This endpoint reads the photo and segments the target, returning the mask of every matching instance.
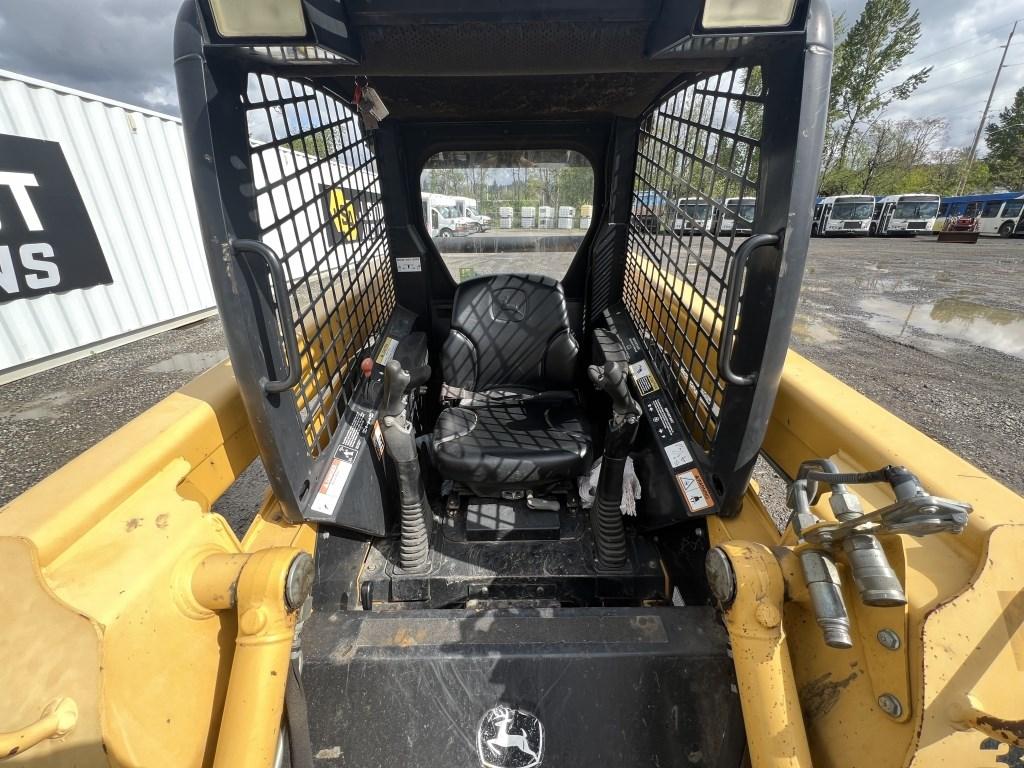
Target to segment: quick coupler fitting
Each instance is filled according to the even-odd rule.
[[[835,564],[827,554],[816,550],[806,550],[799,555],[812,605],[818,624],[822,631],[825,643],[831,648],[848,649],[853,646],[849,616],[842,596],[841,583]]]
[[[865,605],[877,607],[901,606],[907,604],[907,598],[901,582],[889,562],[885,552],[877,538],[872,535],[861,534],[849,537],[842,543],[854,580],[862,601]]]

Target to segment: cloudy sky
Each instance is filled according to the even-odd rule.
[[[0,67],[165,112],[178,113],[171,61],[172,24],[181,0],[0,0]],[[890,108],[889,117],[940,116],[950,121],[949,145],[969,144],[979,120],[1003,44],[1014,19],[1024,17],[1024,5],[1018,2],[993,3],[982,0],[915,0],[922,10],[923,36],[917,51],[905,68],[905,75],[924,65],[936,68],[929,82],[908,101]],[[1024,85],[1024,27],[1022,23],[1009,53],[994,103],[994,113],[1010,102],[1016,89]],[[849,24],[858,16],[865,0],[832,0],[836,12],[845,12]],[[894,75],[887,84],[899,82]]]

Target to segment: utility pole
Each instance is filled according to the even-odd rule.
[[[965,168],[957,191],[957,195],[963,195],[966,187],[976,154],[978,146],[996,90],[1002,70],[1005,68],[1005,61],[1019,21],[1015,21],[1003,50],[999,65],[996,71],[994,80],[969,154],[965,163]]]

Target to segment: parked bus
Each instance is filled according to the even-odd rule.
[[[632,215],[645,230],[657,234],[661,232],[661,223],[667,215],[666,209],[672,204],[663,194],[651,189],[644,189],[633,192]]]
[[[984,235],[1007,237],[1024,235],[1024,191],[982,194],[943,198],[939,210],[939,216],[944,218],[959,217],[967,217],[976,219],[979,232]]]
[[[756,197],[745,197],[743,198],[727,198],[725,202],[726,214],[719,214],[719,222],[717,226],[717,234],[732,234],[734,230],[736,235],[751,235],[756,206]]]
[[[876,200],[872,224],[870,230],[871,234],[877,236],[914,236],[918,233],[933,231],[940,202],[940,196],[929,194],[904,194],[886,196]]]
[[[714,214],[711,204],[699,198],[680,198],[677,202],[678,210],[674,225],[674,231],[679,234],[688,233],[704,230],[711,231],[713,222]]]
[[[865,236],[869,235],[874,210],[875,198],[869,195],[841,195],[819,199],[816,205],[811,235],[818,236],[843,235],[856,235]]]

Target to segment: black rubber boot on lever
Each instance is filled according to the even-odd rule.
[[[597,366],[590,366],[587,371],[594,387],[607,393],[612,398],[612,416],[609,422],[595,500],[590,512],[599,565],[606,569],[616,569],[624,567],[627,558],[625,534],[621,511],[625,464],[639,426],[640,407],[629,393],[627,381],[627,365],[610,361],[605,363],[603,370]]]
[[[426,382],[430,375],[430,366],[422,366],[411,373],[403,369],[398,360],[392,360],[385,366],[380,414],[383,436],[387,452],[396,467],[400,497],[401,523],[400,566],[404,571],[415,571],[426,566],[429,553],[429,541],[432,524],[432,516],[429,506],[424,503],[425,496],[412,426],[407,417],[407,393]]]

